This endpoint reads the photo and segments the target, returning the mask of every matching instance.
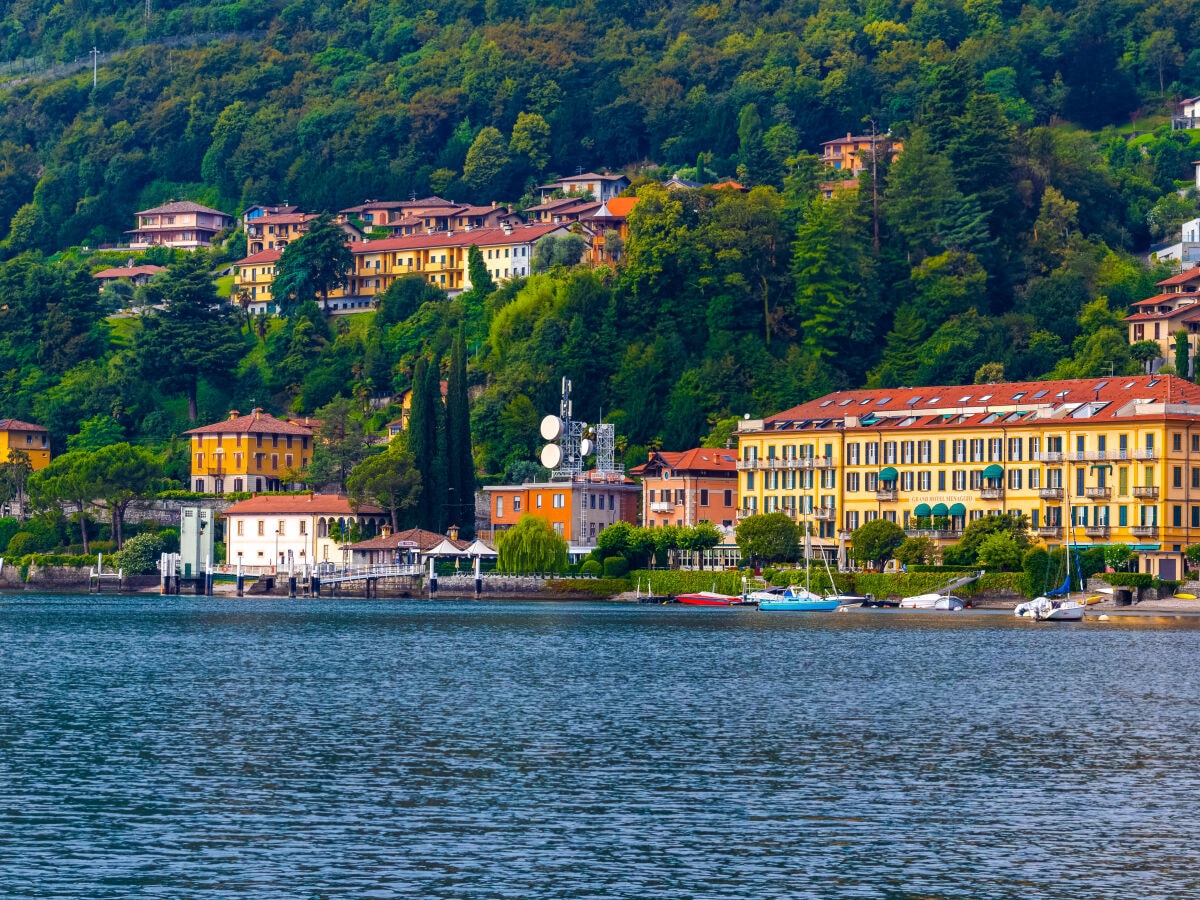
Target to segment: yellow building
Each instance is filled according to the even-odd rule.
[[[50,463],[50,449],[48,431],[41,426],[10,418],[0,418],[0,463],[10,461],[10,451],[19,451],[28,455],[33,471],[45,468]]]
[[[190,430],[191,452],[191,484],[194,491],[212,493],[274,491],[282,490],[288,473],[305,469],[311,460],[313,443],[312,429],[282,421],[256,408],[250,415],[243,416],[232,410],[227,420]]]
[[[813,526],[815,552],[842,559],[852,530],[879,517],[898,523],[912,536],[927,535],[943,546],[958,540],[968,523],[984,516],[1007,512],[1027,515],[1033,533],[1050,546],[1128,544],[1138,553],[1140,570],[1168,578],[1182,577],[1184,549],[1200,541],[1200,386],[1174,376],[1140,376],[1061,381],[863,390],[832,393],[762,420],[743,420],[738,431],[739,517],[778,510]]]

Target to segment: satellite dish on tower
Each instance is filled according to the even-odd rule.
[[[548,444],[543,447],[540,453],[540,461],[543,467],[550,469],[554,469],[558,467],[562,460],[562,452],[560,447],[555,444]]]
[[[591,454],[592,450],[592,441],[586,438],[583,438],[580,443],[580,453],[581,457],[585,457]]]
[[[540,432],[541,436],[544,440],[551,441],[557,440],[562,433],[562,422],[557,416],[551,415],[547,415],[542,420],[540,424]]]

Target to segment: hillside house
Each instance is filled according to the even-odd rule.
[[[212,238],[218,233],[233,226],[235,221],[232,216],[190,201],[175,201],[164,205],[136,213],[136,228],[125,233],[130,234],[129,245],[131,249],[145,249],[152,246],[162,246],[181,249],[193,249],[211,246]]]

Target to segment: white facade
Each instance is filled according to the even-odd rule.
[[[304,497],[285,496],[273,497],[262,496],[233,505],[226,513],[226,560],[228,564],[252,567],[271,567],[282,570],[330,562],[340,565],[343,561],[343,546],[329,536],[335,522],[345,527],[348,522],[358,521],[360,531],[372,533],[387,521],[386,516],[375,510],[353,513],[344,498],[330,498],[341,502],[325,506],[318,501],[312,504],[313,509],[299,510],[295,508]]]

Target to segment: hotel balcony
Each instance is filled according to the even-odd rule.
[[[1132,490],[1133,497],[1138,499],[1153,500],[1157,500],[1159,495],[1159,489],[1155,486],[1135,486]]]
[[[1158,538],[1159,534],[1159,526],[1155,525],[1135,525],[1130,527],[1130,532],[1134,537],[1143,538]]]
[[[1038,490],[1038,495],[1041,499],[1062,500],[1064,497],[1064,489],[1061,487],[1045,487]]]
[[[1043,452],[1036,452],[1032,454],[1032,460],[1039,462],[1061,462],[1064,458],[1064,453],[1057,451],[1045,451]]]
[[[672,513],[675,507],[675,503],[668,501],[656,501],[649,504],[650,512],[655,513]]]
[[[1152,449],[1133,450],[1130,456],[1134,459],[1141,460],[1152,460],[1157,458],[1157,451]]]
[[[1057,538],[1062,536],[1062,527],[1059,525],[1043,525],[1034,529],[1035,534],[1039,537],[1046,538]]]
[[[1110,534],[1110,525],[1090,525],[1084,526],[1084,532],[1087,537],[1092,538],[1096,538],[1107,539]]]
[[[895,489],[887,489],[881,488],[876,490],[876,500],[882,502],[894,502],[898,500],[898,491]]]
[[[740,459],[736,461],[736,469],[740,471],[755,470],[786,470],[824,468],[833,468],[833,459],[825,457],[798,457],[794,458],[776,458]]]
[[[1003,500],[1005,493],[1005,489],[1001,487],[983,487],[978,490],[979,499],[984,500]]]
[[[961,538],[962,532],[957,530],[943,529],[905,529],[906,536],[911,537],[926,537],[935,540],[957,541]]]
[[[835,518],[835,509],[831,507],[815,507],[809,514],[815,521],[833,521]]]
[[[1085,487],[1084,494],[1087,499],[1093,499],[1108,500],[1111,496],[1111,488],[1107,487]]]

